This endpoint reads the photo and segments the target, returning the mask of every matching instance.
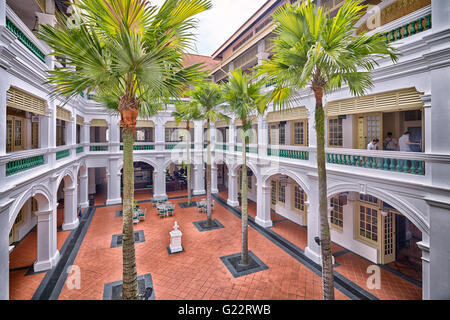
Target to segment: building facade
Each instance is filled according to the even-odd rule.
[[[450,97],[450,5],[440,0],[366,1],[374,6],[358,24],[358,32],[380,33],[402,53],[398,63],[393,64],[387,59],[381,60],[373,75],[375,86],[366,96],[355,98],[344,88],[326,96],[326,129],[329,214],[333,242],[377,265],[383,266],[398,261],[420,272],[423,299],[450,299],[450,293],[450,147]],[[44,85],[47,70],[62,62],[52,58],[48,47],[37,39],[32,30],[40,23],[52,23],[56,10],[65,10],[58,1],[31,1],[22,8],[16,1],[0,0],[0,299],[9,299],[9,256],[16,244],[33,228],[37,228],[38,243],[34,271],[53,269],[58,262],[56,215],[58,204],[64,202],[64,231],[78,227],[77,209],[88,207],[97,187],[103,183],[107,191],[106,205],[121,204],[122,145],[119,117],[110,114],[87,92],[66,103],[60,98],[49,99],[50,87]],[[264,116],[252,118],[253,135],[248,150],[249,199],[256,202],[256,222],[263,227],[272,227],[272,211],[307,229],[306,257],[320,264],[320,248],[315,238],[320,236],[314,117],[315,100],[312,93],[306,89],[298,93],[299,106],[283,113],[270,109]],[[205,121],[194,121],[190,126],[190,149],[182,138],[185,124],[176,124],[171,114],[173,106],[153,117],[138,120],[134,159],[139,170],[138,186],[152,189],[154,198],[167,197],[166,175],[185,160],[187,151],[193,154],[193,195],[205,193]],[[205,62],[214,82],[226,82],[231,70],[241,68],[247,72],[271,56],[271,40],[274,28],[270,16],[277,8],[289,1],[269,0],[228,40],[210,57],[190,55],[187,63]],[[212,179],[213,194],[227,189],[229,206],[239,206],[242,145],[239,132],[242,124],[233,119],[230,123],[219,121],[211,127],[213,156]],[[335,12],[344,1],[329,0],[319,3]],[[409,141],[415,143],[405,150],[402,135],[407,131],[411,133]],[[379,138],[378,150],[366,150],[373,138]],[[386,138],[392,132],[393,142]]]

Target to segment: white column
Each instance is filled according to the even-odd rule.
[[[0,207],[0,300],[9,300],[9,235],[9,228],[9,205],[4,207]],[[1,0],[0,1],[0,7],[1,5]]]
[[[422,241],[417,243],[418,247],[422,250],[422,258],[421,256],[422,262],[422,299],[425,300],[430,300],[430,290],[431,292],[430,283],[430,248],[429,239],[423,239]]]
[[[229,149],[227,149],[231,152],[235,152],[234,151],[236,140],[236,127],[234,123],[234,118],[230,120],[229,130],[228,145]]]
[[[158,151],[164,151],[165,149],[165,126],[166,120],[163,118],[159,117],[157,118],[156,118],[154,122],[155,124],[155,150]]]
[[[315,242],[315,237],[320,237],[320,227],[319,206],[317,198],[318,192],[318,180],[312,182],[311,187],[311,191],[310,196],[305,204],[307,212],[307,246],[305,249],[305,255],[316,263],[321,265],[321,250],[319,245]]]
[[[198,121],[194,121],[194,186],[193,195],[199,195],[205,193],[205,170],[204,166],[205,162],[203,158],[204,156],[204,150],[203,146],[204,142],[203,136],[204,134],[203,130],[204,126],[204,120],[200,120]]]
[[[77,215],[77,201],[76,197],[77,193],[77,188],[74,186],[64,188],[64,222],[62,226],[62,230],[72,230],[78,227],[79,221]]]
[[[120,118],[116,116],[111,116],[110,120],[109,131],[109,148],[110,152],[115,153],[119,152],[120,150],[120,129],[121,131],[120,124]]]
[[[153,198],[156,199],[162,199],[167,198],[166,189],[166,170],[162,169],[160,169],[154,171],[154,177],[153,181],[154,187],[154,194]]]
[[[271,218],[271,186],[264,186],[262,182],[257,182],[257,214],[255,222],[261,226],[266,227],[272,227],[273,224]]]
[[[74,113],[69,122],[67,122],[67,138],[66,145],[71,146],[75,146],[76,144],[76,118]],[[75,157],[76,155],[76,151],[74,147],[71,152],[71,156]]]
[[[56,207],[52,210],[40,211],[35,213],[37,217],[37,259],[34,264],[34,271],[38,272],[52,269],[57,263],[59,261],[60,255],[59,251],[57,250],[56,233]]]
[[[88,179],[87,170],[86,168],[85,172],[80,175],[79,194],[79,206],[82,208],[86,208],[89,206],[88,191]]]
[[[432,0],[432,20],[433,24],[432,29],[434,30],[433,33],[441,31],[447,29],[449,29],[450,25],[450,8],[448,5],[448,1],[434,0]]]
[[[6,24],[6,0],[0,0],[0,26],[5,26]]]
[[[436,200],[427,200],[429,207],[429,217],[430,221],[429,240],[426,234],[422,233],[422,243],[429,244],[429,270],[424,269],[430,274],[423,273],[424,281],[430,281],[426,288],[429,289],[429,299],[434,300],[450,299],[450,254],[449,250],[450,238],[450,205],[448,201]],[[426,260],[423,266],[427,267]],[[423,256],[427,257],[426,251]],[[427,249],[424,247],[423,251]]]
[[[216,165],[214,163],[211,168],[211,191],[214,195],[215,194],[219,193],[217,182],[217,171],[218,169]]]
[[[48,100],[49,122],[48,133],[48,148],[52,149],[56,147],[56,106],[54,102],[54,100],[50,100],[49,102]],[[48,162],[50,166],[51,167],[55,167],[54,166],[56,162],[56,153],[50,153],[48,156]]]
[[[121,173],[119,170],[119,157],[109,158],[109,165],[107,169],[107,196],[106,205],[117,205],[122,203],[121,192],[120,188],[121,186]]]
[[[0,136],[2,137],[0,140],[0,156],[5,155],[6,153],[6,136],[7,126],[6,117],[7,103],[6,105],[7,97],[7,91],[9,87],[9,83],[7,81],[7,76],[5,71],[0,70],[0,77],[1,75],[0,82]],[[1,11],[1,4],[0,9]]]
[[[229,171],[228,174],[228,197],[227,204],[233,207],[235,207],[239,206],[238,195],[238,173],[233,172]]]
[[[87,145],[86,149],[84,150],[85,152],[89,151],[90,137],[90,124],[89,122],[85,122],[81,128],[81,143]]]
[[[266,157],[267,155],[268,141],[268,125],[266,121],[265,117],[259,117],[258,120],[258,153],[259,157]]]

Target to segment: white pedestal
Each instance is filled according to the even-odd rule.
[[[178,229],[179,227],[176,221],[174,225],[174,230],[173,230],[169,233],[170,235],[170,243],[169,250],[170,248],[170,253],[176,253],[184,251],[181,243],[182,232],[179,230]]]

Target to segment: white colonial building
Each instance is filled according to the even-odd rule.
[[[376,20],[369,14],[360,21],[361,30],[382,33],[402,54],[397,64],[385,58],[373,74],[375,86],[365,97],[353,98],[346,88],[326,96],[327,130],[327,167],[330,220],[333,242],[375,264],[386,265],[396,260],[407,261],[408,266],[421,270],[423,299],[450,299],[450,5],[442,0],[386,0],[376,1]],[[59,200],[64,200],[64,231],[78,227],[77,209],[88,207],[97,187],[104,183],[106,190],[106,205],[120,204],[122,162],[120,119],[109,113],[87,92],[66,104],[61,100],[49,98],[50,87],[44,84],[47,70],[62,62],[53,59],[47,46],[36,38],[32,30],[40,23],[52,22],[56,10],[64,10],[59,1],[0,1],[0,300],[9,298],[9,256],[15,244],[36,227],[38,236],[35,272],[54,268],[58,263],[56,212]],[[271,210],[307,229],[306,257],[320,264],[320,248],[315,239],[320,235],[318,213],[318,190],[314,117],[315,100],[309,89],[298,93],[299,106],[287,112],[268,111],[265,116],[252,119],[254,136],[248,149],[249,199],[257,203],[256,223],[264,227],[272,227]],[[169,108],[154,118],[139,120],[134,158],[137,170],[136,187],[152,188],[154,198],[166,197],[170,183],[165,176],[186,159],[186,144],[178,137],[185,124],[176,124]],[[287,0],[268,0],[211,58],[196,56],[207,64],[214,82],[226,81],[229,71],[239,67],[247,70],[271,56],[270,39],[274,30],[269,15]],[[229,206],[239,206],[239,174],[241,167],[240,122],[215,122],[211,145],[213,152],[212,193],[227,189]],[[191,124],[193,171],[193,194],[205,194],[205,121],[196,121]],[[397,141],[405,131],[411,132],[410,141],[418,143],[408,152],[383,150],[383,143],[389,131]],[[320,3],[334,11],[344,1],[328,0]],[[379,150],[369,151],[366,147],[373,137],[380,139]],[[375,31],[369,29],[373,21],[378,21]]]

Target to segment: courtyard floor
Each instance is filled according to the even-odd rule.
[[[181,209],[178,204],[186,201],[186,190],[167,193],[176,205],[175,216],[162,219],[158,217],[156,209],[148,202],[140,203],[141,208],[147,208],[147,219],[135,225],[135,231],[143,230],[146,242],[135,244],[138,275],[152,274],[155,296],[157,300],[181,299],[227,299],[231,300],[238,299],[321,299],[321,278],[315,273],[253,227],[249,227],[249,249],[268,266],[267,270],[240,277],[234,278],[222,262],[220,257],[240,252],[240,219],[217,200],[213,216],[221,222],[225,228],[200,233],[192,222],[205,220],[205,214],[199,213],[196,208]],[[111,236],[122,233],[122,219],[116,217],[116,210],[122,210],[121,206],[104,206],[105,198],[104,192],[100,189],[95,199],[96,208],[73,264],[80,267],[81,275],[81,288],[70,290],[66,284],[58,294],[60,300],[102,300],[104,285],[122,279],[122,247],[111,248]],[[370,290],[366,288],[367,266],[373,264],[333,243],[334,254],[338,253],[334,270],[347,279],[380,299],[421,299],[421,288],[388,270],[381,269],[381,290]],[[47,273],[25,275],[36,258],[36,234],[34,230],[17,246],[10,256],[10,289],[10,299],[31,299]],[[292,222],[272,212],[273,227],[269,229],[302,250],[307,246],[307,229]],[[176,220],[183,234],[182,241],[184,252],[173,255],[168,255],[169,234]],[[139,201],[151,199],[151,191],[145,190],[136,193],[135,198]],[[70,232],[62,232],[58,233],[58,248],[61,249]],[[256,216],[256,203],[249,202],[249,214],[252,218]],[[335,289],[336,299],[350,299],[343,292]],[[58,225],[62,224],[63,208],[58,208]],[[222,191],[219,196],[226,200],[228,195]],[[202,196],[193,198],[199,200]]]

